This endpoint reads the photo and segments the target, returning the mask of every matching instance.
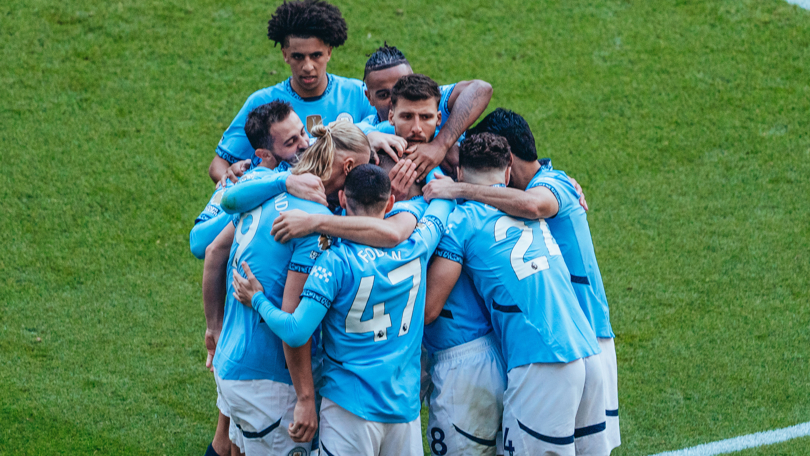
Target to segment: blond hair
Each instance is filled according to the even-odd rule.
[[[349,121],[339,120],[331,123],[327,126],[319,125],[312,127],[311,132],[313,137],[317,138],[314,144],[309,147],[301,156],[298,162],[290,171],[294,174],[312,173],[325,181],[331,177],[332,169],[338,149],[361,155],[371,155],[371,149],[367,138],[359,128]]]

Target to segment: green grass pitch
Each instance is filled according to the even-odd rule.
[[[416,69],[444,84],[474,77],[489,81],[495,88],[490,110],[502,105],[522,113],[531,123],[541,153],[582,182],[591,207],[589,218],[617,335],[623,445],[614,455],[644,455],[810,421],[810,78],[810,13],[779,0],[421,1],[339,1],[350,28],[347,46],[334,50],[330,72],[361,78],[365,56],[385,40],[402,48]],[[265,37],[266,21],[277,2],[191,1],[6,0],[0,3],[0,230],[4,239],[0,264],[0,455],[202,455],[213,434],[216,410],[214,381],[205,368],[200,284],[202,264],[188,252],[188,232],[213,189],[206,172],[219,137],[249,94],[289,76],[280,54]],[[810,438],[739,453],[745,455],[810,454]]]

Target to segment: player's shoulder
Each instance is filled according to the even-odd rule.
[[[257,106],[279,99],[290,101],[291,98],[287,90],[285,90],[285,80],[274,85],[259,89],[252,93],[248,98],[246,104]]]
[[[287,193],[284,193],[289,203],[289,209],[296,209],[301,210],[310,214],[320,214],[333,215],[326,206],[315,202],[296,197]]]
[[[332,83],[338,88],[342,90],[347,90],[354,91],[358,90],[362,93],[365,88],[363,81],[354,78],[350,78],[332,74],[327,75],[332,79]]]

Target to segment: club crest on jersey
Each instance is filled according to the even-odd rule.
[[[315,114],[317,115],[311,115],[307,116],[306,121],[307,131],[311,132],[313,127],[317,125],[322,125],[322,117],[323,116]]]
[[[355,123],[353,121],[353,117],[348,113],[345,112],[338,115],[336,121],[347,121],[351,123]]]
[[[328,249],[332,246],[332,237],[324,234],[321,234],[318,239],[318,245],[320,249],[320,250],[324,251]]]
[[[307,456],[307,450],[302,447],[296,447],[290,451],[287,455],[288,456]]]

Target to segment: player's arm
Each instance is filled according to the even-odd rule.
[[[327,205],[324,187],[320,178],[309,173],[298,175],[294,175],[288,172],[280,172],[261,178],[240,182],[224,192],[221,202],[221,206],[226,213],[243,213],[251,210],[268,200],[282,193],[287,192],[294,196],[321,204]]]
[[[438,256],[434,256],[427,273],[426,292],[425,325],[430,324],[438,318],[452,290],[459,278],[463,267],[460,263]]]
[[[546,187],[540,186],[524,191],[506,187],[494,187],[470,184],[461,182],[457,183],[447,178],[441,178],[433,181],[424,187],[424,198],[429,201],[435,198],[460,198],[480,202],[494,207],[512,216],[534,220],[542,218],[554,217],[559,211],[559,203],[553,192]]]
[[[417,165],[419,179],[424,179],[427,172],[440,164],[444,159],[446,153],[456,142],[460,137],[478,118],[484,112],[492,96],[492,86],[487,82],[480,80],[471,80],[457,83],[448,101],[449,117],[439,132],[430,143],[419,145],[416,151],[411,158]]]
[[[308,442],[313,438],[318,425],[316,410],[314,384],[312,373],[311,347],[312,343],[311,337],[308,342],[299,347],[292,347],[283,341],[283,348],[288,368],[297,396],[297,401],[294,411],[294,418],[288,429],[288,433],[295,442]],[[294,271],[288,271],[283,295],[282,310],[292,315],[299,306],[301,296],[308,274]]]
[[[262,286],[252,273],[246,262],[241,262],[247,278],[243,278],[235,270],[233,275],[234,297],[243,304],[253,308],[259,312],[272,331],[286,343],[293,347],[299,347],[307,343],[326,313],[327,307],[312,298],[306,297],[302,299],[294,313],[290,314],[274,306],[264,295]]]
[[[371,149],[376,152],[382,150],[392,158],[396,162],[403,153],[407,147],[407,143],[404,138],[394,135],[383,133],[372,129],[368,132],[364,132],[367,136]]]
[[[227,285],[227,265],[230,249],[233,242],[234,232],[234,225],[230,222],[205,250],[205,259],[203,277],[203,291],[204,311],[206,322],[205,343],[208,353],[206,367],[213,369],[211,365],[222,326]]]
[[[417,221],[413,214],[406,212],[401,212],[384,220],[372,217],[358,216],[340,217],[324,214],[309,214],[300,210],[291,210],[281,213],[274,223],[271,232],[277,241],[285,243],[295,238],[300,238],[316,232],[365,244],[373,247],[386,248],[394,247],[408,238],[415,228]]]
[[[220,182],[222,178],[227,172],[231,165],[230,163],[218,155],[215,155],[212,161],[209,166],[209,170],[208,170],[210,178],[216,183]]]
[[[199,259],[204,259],[207,247],[211,244],[222,231],[232,220],[232,216],[223,212],[205,221],[198,223],[191,229],[189,237],[190,249],[193,255]]]

